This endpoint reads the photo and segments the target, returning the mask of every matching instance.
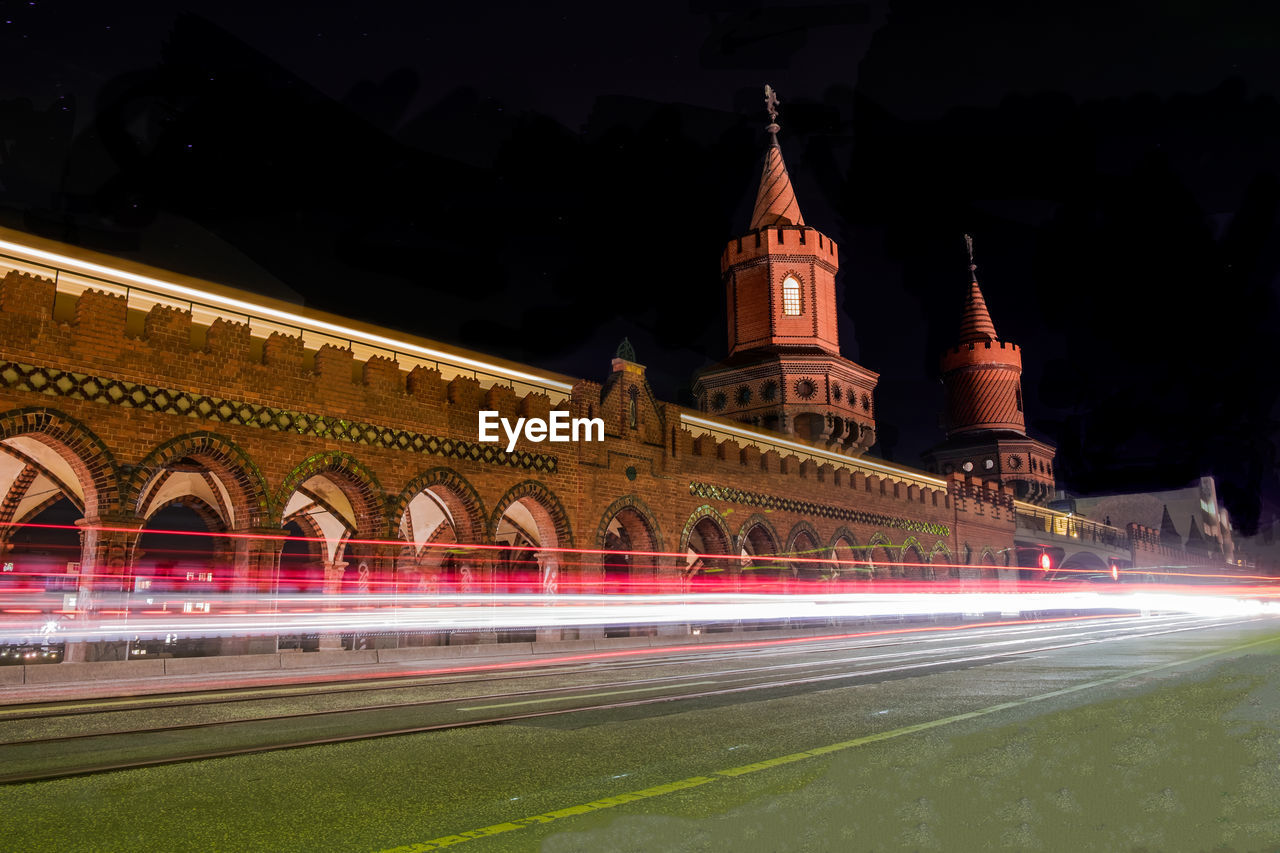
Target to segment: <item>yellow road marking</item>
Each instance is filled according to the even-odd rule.
[[[697,776],[653,787],[604,798],[582,804],[430,840],[387,849],[381,853],[424,853],[478,839],[618,806],[764,770],[783,765],[980,717],[1045,700],[1117,682],[1280,640],[1280,635],[1098,680],[931,721],[906,726],[763,761],[715,772],[708,776]]]
[[[660,686],[565,696],[546,698],[480,706],[459,707],[458,711],[470,711],[496,709],[577,699],[584,699],[656,691],[686,686],[718,684],[718,681],[695,681],[675,685],[669,684]]]

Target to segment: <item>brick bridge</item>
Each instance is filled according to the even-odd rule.
[[[129,579],[144,572],[150,530],[177,504],[195,511],[212,534],[257,534],[213,538],[209,566],[239,589],[271,590],[284,551],[306,547],[298,558],[331,593],[394,581],[400,588],[465,590],[509,580],[518,566],[535,566],[543,589],[613,577],[677,580],[714,567],[732,578],[928,577],[937,574],[973,576],[1008,564],[1016,528],[1011,490],[957,475],[944,479],[765,432],[655,399],[640,363],[615,358],[602,383],[570,379],[5,230],[0,233],[0,335],[0,549],[14,549],[15,535],[61,500],[71,503],[80,529],[77,543],[82,596],[103,588],[132,590]],[[605,441],[562,444],[521,442],[513,452],[477,440],[478,410],[492,408],[508,418],[546,416],[553,407],[606,422]],[[447,551],[428,544],[451,543],[515,545],[510,551]],[[633,550],[641,555],[586,555],[561,549]]]

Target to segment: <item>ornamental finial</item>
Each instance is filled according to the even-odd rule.
[[[776,92],[769,84],[765,84],[765,105],[770,118],[770,123],[765,129],[771,134],[773,145],[777,145],[777,133],[780,128],[777,122],[777,107],[779,103]]]
[[[964,237],[969,260],[969,270],[971,274],[971,280],[976,282],[976,265],[974,262],[973,247],[973,243],[971,235],[965,233]]]

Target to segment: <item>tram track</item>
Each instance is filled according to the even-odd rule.
[[[946,648],[884,654],[880,658],[932,655],[931,659],[893,663],[887,660],[872,668],[845,668],[852,661],[872,662],[864,655],[852,658],[764,666],[536,690],[436,698],[418,701],[272,715],[252,718],[32,739],[0,743],[0,767],[13,770],[0,773],[0,784],[14,784],[127,769],[446,730],[501,724],[578,713],[603,712],[671,702],[702,700],[757,691],[784,690],[871,679],[881,680],[984,665],[1099,643],[1176,633],[1251,621],[1183,620],[1165,623],[1160,629],[1140,632],[1114,625],[1086,639],[1026,637],[1040,642],[1025,648],[1004,648],[973,654]],[[272,725],[293,732],[306,731],[306,724],[322,721],[352,723],[362,714],[372,723],[359,731],[331,731],[315,736],[285,736]],[[376,715],[430,710],[443,711],[454,717],[408,724]],[[458,715],[514,706],[577,700],[572,706],[468,717]],[[602,696],[644,692],[650,688],[635,685],[652,685],[655,690],[672,688],[665,694],[599,702],[588,701]],[[149,738],[163,741],[152,747],[170,751],[125,757],[123,753],[144,748],[134,740]],[[185,731],[198,732],[206,743],[176,743],[166,736]],[[210,749],[207,744],[236,734],[236,727],[244,727],[239,745]],[[808,668],[808,671],[760,680],[754,676]],[[515,700],[477,706],[471,703]]]

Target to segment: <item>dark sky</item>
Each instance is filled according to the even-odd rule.
[[[771,82],[782,96],[781,141],[806,219],[841,244],[841,335],[845,354],[880,373],[878,454],[909,464],[940,438],[937,355],[954,338],[967,282],[962,234],[974,234],[980,279],[1000,335],[1023,346],[1030,430],[1059,444],[1058,475],[1080,492],[1178,486],[1212,472],[1238,524],[1248,530],[1280,509],[1277,450],[1280,383],[1275,374],[1280,210],[1280,8],[1252,2],[1042,3],[561,3],[557,4],[71,3],[20,0],[0,7],[0,223],[263,292],[599,381],[621,336],[630,336],[659,396],[687,403],[692,371],[724,355],[724,300],[717,261],[725,240],[745,230],[764,146],[761,86]]]

